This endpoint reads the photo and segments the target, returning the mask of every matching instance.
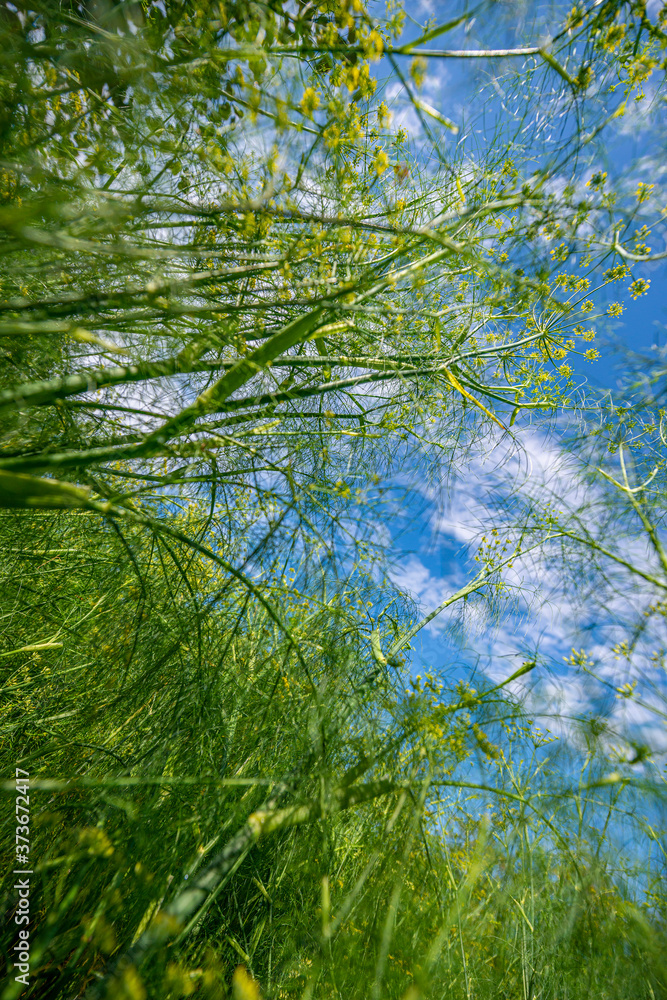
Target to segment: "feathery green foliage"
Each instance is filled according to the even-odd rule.
[[[595,172],[583,194],[578,164],[665,70],[665,16],[621,0],[575,6],[529,45],[518,4],[510,30],[495,2],[458,6],[409,41],[403,8],[391,3],[385,15],[358,0],[308,3],[36,2],[0,6],[0,467],[2,755],[8,804],[20,772],[30,772],[30,852],[14,849],[14,812],[3,814],[3,940],[10,955],[16,935],[15,869],[31,857],[30,982],[9,970],[0,996],[151,998],[427,997],[497,998],[662,997],[667,990],[659,758],[641,744],[626,758],[602,716],[558,739],[540,730],[520,686],[538,664],[530,659],[499,683],[410,676],[410,639],[441,610],[479,595],[503,608],[512,565],[533,558],[557,564],[562,579],[596,587],[601,605],[627,579],[651,585],[638,618],[664,617],[667,568],[658,525],[664,492],[660,413],[645,396],[631,422],[577,386],[572,356],[597,357],[589,343],[606,319],[601,289],[622,281],[633,299],[649,289],[637,265],[652,258],[634,221],[652,205],[651,186],[640,182],[631,195]],[[424,619],[390,574],[391,530],[411,496],[401,476],[409,468],[438,490],[467,473],[472,446],[511,440],[521,425],[588,411],[600,416],[576,445],[583,476],[597,477],[596,510],[508,501],[478,552],[479,571]],[[467,127],[420,97],[429,58],[491,66],[502,99],[490,143],[453,142]],[[420,134],[393,127],[379,70],[399,81]],[[489,18],[507,46],[474,49],[457,41],[474,16]],[[561,120],[559,136],[525,136],[524,124],[542,103]],[[642,707],[632,681],[600,675],[614,693]],[[597,664],[582,651],[570,664],[593,679]],[[630,545],[637,523],[649,547],[644,563]],[[634,616],[622,654],[630,663],[640,629]],[[615,466],[634,447],[636,466]],[[519,125],[506,108],[523,103]],[[654,697],[642,708],[659,718]]]

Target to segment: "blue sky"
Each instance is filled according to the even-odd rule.
[[[584,488],[564,446],[565,426],[518,422],[515,448],[502,439],[470,451],[470,461],[457,481],[438,493],[415,480],[412,516],[393,538],[394,578],[414,596],[425,614],[475,574],[477,568],[472,558],[492,496],[504,479],[515,475],[529,491],[540,482],[548,482],[555,495],[574,502],[582,497]],[[589,686],[562,663],[582,634],[576,626],[588,627],[588,645],[601,654],[605,621],[588,623],[564,588],[537,567],[514,603],[507,603],[496,622],[474,601],[446,612],[414,638],[413,670],[417,673],[427,668],[468,678],[477,670],[484,670],[496,682],[513,673],[526,655],[537,653],[544,670],[528,676],[551,700],[552,709],[584,714],[592,704]],[[633,377],[627,352],[656,359],[655,345],[667,345],[666,261],[635,266],[633,276],[651,278],[650,294],[634,301],[627,297],[622,318],[598,321],[596,345],[602,356],[594,362],[572,359],[577,377],[594,390],[610,390],[620,397],[628,392]],[[604,169],[621,191],[634,192],[639,181],[654,184],[657,204],[667,207],[667,167],[664,163],[664,131],[658,127],[662,105],[650,92],[647,101],[630,108],[627,116],[612,123],[600,144],[572,168],[571,176],[582,187],[594,170]],[[496,122],[505,113],[501,98],[489,97],[492,85],[487,67],[460,61],[430,59],[421,97],[448,118],[462,125],[458,138],[443,131],[443,144],[452,152],[463,141],[472,154],[494,139]],[[460,28],[436,42],[444,47],[473,47],[484,44],[522,44],[527,37],[515,34],[510,20],[494,36],[491,24],[477,22],[469,33]],[[387,96],[397,124],[406,127],[417,146],[423,137],[422,127],[385,59],[377,76],[388,75]],[[412,14],[422,27],[430,16],[442,23],[464,9],[462,4],[417,3]],[[636,712],[629,724],[644,729],[654,741],[660,736],[649,713]],[[649,242],[654,252],[663,252],[667,244],[653,213]],[[420,26],[408,23],[405,38],[418,37]],[[537,21],[548,5],[535,5],[530,13]],[[628,706],[614,708],[619,726]],[[604,308],[608,300],[603,293],[598,298]],[[553,4],[560,12],[571,5]],[[405,73],[409,61],[405,58],[401,65]],[[623,663],[607,668],[624,670]],[[641,600],[645,593],[629,596]]]

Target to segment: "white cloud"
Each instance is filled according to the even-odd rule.
[[[650,660],[651,649],[667,643],[667,629],[661,617],[647,624],[629,660],[612,652],[614,644],[629,637],[628,622],[636,623],[657,592],[651,584],[609,563],[607,585],[601,576],[595,586],[584,587],[591,560],[584,555],[579,580],[565,577],[556,551],[547,549],[516,557],[513,567],[504,569],[503,578],[512,586],[516,604],[502,607],[498,619],[479,611],[466,617],[466,645],[471,654],[483,657],[489,678],[498,683],[516,669],[517,658],[537,653],[539,669],[515,685],[517,695],[530,688],[529,707],[563,733],[573,733],[571,720],[597,710],[603,700],[611,703],[608,720],[612,728],[658,749],[667,748],[666,730],[652,706],[664,712],[667,696],[665,676]],[[471,449],[466,467],[451,490],[447,510],[434,510],[438,492],[431,486],[419,482],[414,486],[431,507],[430,523],[436,548],[474,553],[483,533],[495,524],[502,538],[514,509],[534,503],[542,510],[548,500],[561,520],[583,511],[582,527],[595,532],[600,517],[605,483],[587,481],[580,464],[562,446],[556,433],[547,436],[529,428],[518,436],[518,446],[500,437],[490,449]],[[475,575],[476,567],[466,556],[450,561],[448,571],[440,576],[428,568],[426,556],[413,554],[394,567],[393,580],[413,596],[425,616]],[[638,529],[633,536],[617,519],[612,536],[602,536],[600,541],[637,566],[651,568],[655,562],[645,536]],[[616,699],[605,683],[614,689],[646,675],[652,679],[653,694],[644,696],[645,709],[630,699]],[[460,625],[461,605],[452,605],[424,628],[431,640]],[[565,662],[574,647],[585,648],[600,681]]]

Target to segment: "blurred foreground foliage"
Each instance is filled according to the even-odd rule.
[[[460,126],[420,98],[426,59],[468,58],[460,50],[426,49],[473,18],[463,7],[404,42],[404,11],[392,5],[383,19],[360,3],[71,3],[48,0],[0,6],[0,475],[2,756],[10,793],[16,766],[31,772],[31,979],[27,989],[9,972],[1,997],[64,997],[369,997],[620,998],[665,996],[665,900],[657,857],[635,872],[612,851],[612,831],[641,829],[643,793],[592,739],[579,779],[571,781],[578,756],[537,729],[513,686],[408,677],[409,640],[423,623],[387,569],[391,520],[408,500],[396,484],[407,467],[437,486],[465,470],[470,448],[527,417],[567,412],[580,397],[568,356],[585,352],[605,314],[597,292],[618,281],[636,298],[649,286],[632,268],[651,254],[631,226],[652,195],[648,184],[625,196],[596,173],[584,191],[553,183],[664,69],[665,21],[640,3],[607,2],[572,8],[548,41],[522,48],[515,42],[470,58],[516,60],[503,85],[523,95],[525,119],[545,98],[564,123],[557,139],[529,141],[501,119],[492,141],[473,157],[451,140]],[[500,572],[525,547],[557,538],[611,559],[595,538],[549,517],[520,526],[516,550],[494,541],[480,550],[481,571],[447,602],[503,590]],[[377,64],[399,78],[422,128],[421,145],[391,125]],[[4,811],[3,933],[9,955],[14,942],[14,815]],[[659,852],[662,834],[646,822],[642,831]]]

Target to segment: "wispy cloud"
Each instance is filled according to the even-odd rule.
[[[662,617],[647,623],[642,613],[656,596],[655,587],[622,569],[620,578],[612,564],[605,568],[608,576],[600,575],[585,554],[579,558],[579,579],[567,575],[555,542],[531,553],[519,555],[502,573],[512,599],[496,618],[476,601],[464,619],[466,647],[472,657],[482,657],[488,677],[497,683],[517,668],[517,658],[537,656],[541,669],[530,676],[530,706],[536,713],[551,717],[563,732],[571,732],[571,721],[596,711],[607,696],[610,728],[659,748],[666,748],[665,730],[653,708],[664,711],[667,684],[651,660],[651,649],[666,644],[667,634]],[[557,434],[542,434],[530,428],[517,436],[519,446],[501,437],[492,448],[471,450],[465,470],[452,488],[446,510],[431,509],[429,520],[431,535],[423,540],[422,549],[399,562],[393,570],[393,581],[409,593],[426,615],[473,577],[478,565],[471,560],[483,536],[492,526],[515,541],[518,533],[509,526],[517,511],[550,511],[562,525],[577,514],[583,527],[593,530],[604,508],[606,484],[585,477],[582,465],[563,447]],[[633,535],[618,520],[614,537],[600,539],[639,567],[651,567],[651,551],[642,532]],[[425,627],[427,645],[438,638],[461,633],[461,608],[453,605]],[[631,699],[615,698],[613,690],[648,674],[652,679],[652,691],[644,696],[644,709]],[[629,623],[645,622],[643,631],[629,658],[614,653],[614,645],[630,635]],[[585,649],[594,674],[582,673],[580,667],[567,662],[574,646]],[[424,500],[434,506],[436,493],[430,486],[416,484]],[[459,556],[438,560],[448,567],[440,574],[431,567],[441,551]],[[525,681],[516,684],[516,693],[526,693]]]

